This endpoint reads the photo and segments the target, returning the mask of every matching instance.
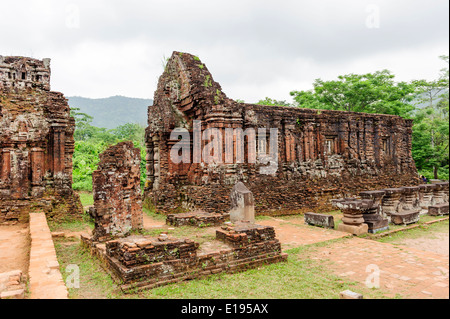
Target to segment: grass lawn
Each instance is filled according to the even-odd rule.
[[[378,239],[376,241],[384,242],[388,243],[395,242],[402,239],[406,239],[425,238],[423,237],[432,238],[433,234],[440,233],[449,233],[449,222],[448,220],[428,225],[425,225],[426,220],[422,221],[422,218],[426,217],[430,218],[433,216],[421,216],[421,222],[418,222],[421,226],[413,229],[402,231],[397,232]],[[439,218],[434,217],[430,220],[435,220]]]
[[[83,191],[79,191],[78,193],[80,196],[81,202],[83,206],[89,206],[94,204],[93,195],[93,193],[91,192]]]
[[[382,299],[388,292],[377,289],[368,289],[364,284],[334,275],[329,266],[331,262],[326,259],[320,260],[309,258],[316,253],[318,248],[327,246],[345,239],[337,239],[292,249],[284,250],[289,256],[286,262],[262,266],[258,268],[239,273],[213,275],[207,278],[182,282],[139,292],[124,294],[119,287],[103,269],[99,260],[82,247],[79,239],[69,238],[55,238],[55,246],[61,270],[64,280],[72,273],[64,271],[68,265],[77,265],[80,270],[80,288],[69,288],[69,298],[93,299],[104,298],[122,299],[126,298],[161,299],[339,299],[339,293],[347,289],[363,294],[365,299]],[[435,232],[448,232],[449,225],[448,221],[425,225],[425,222],[442,218],[425,215],[420,217],[419,228],[403,231],[378,239],[382,242],[392,242],[404,238],[415,238],[429,235]],[[208,228],[187,227],[182,227],[159,229],[150,229],[142,232],[147,235],[157,236],[163,231],[180,238],[191,238],[200,243],[214,240],[215,234]],[[78,222],[72,222],[50,225],[52,231],[70,230],[75,231],[88,227],[94,228],[92,222],[85,220]],[[304,219],[303,215],[276,217],[285,221],[295,223]],[[161,221],[165,221],[165,215],[155,213],[144,208],[146,216]],[[92,205],[92,193],[80,192],[82,199],[83,205]],[[342,215],[338,210],[330,213],[335,216],[336,229]],[[391,230],[404,228],[405,226],[390,225]],[[257,216],[256,220],[263,220],[271,218],[266,216]]]
[[[65,280],[70,273],[65,273],[65,268],[69,265],[78,265],[80,272],[80,288],[69,288],[69,298],[118,298],[183,299],[288,299],[332,299],[339,298],[339,293],[348,289],[361,293],[367,298],[383,298],[384,292],[378,289],[369,289],[361,284],[337,277],[328,270],[327,265],[330,261],[324,261],[309,259],[308,255],[327,243],[306,246],[285,251],[289,254],[287,262],[267,265],[239,273],[214,275],[204,279],[188,281],[125,295],[102,268],[100,262],[96,257],[92,257],[88,251],[81,247],[78,240],[64,238],[55,240],[55,245],[59,262],[61,266],[61,272]]]

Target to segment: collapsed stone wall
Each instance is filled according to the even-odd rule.
[[[50,59],[40,60],[22,57],[6,57],[0,56],[0,223],[8,222],[27,221],[29,209],[34,209],[46,212],[48,216],[57,219],[69,216],[81,218],[82,207],[79,197],[72,189],[72,157],[74,150],[74,142],[73,135],[75,127],[74,118],[70,116],[70,109],[66,99],[62,93],[50,91]]]
[[[224,212],[228,210],[230,190],[237,181],[243,181],[254,194],[257,214],[294,213],[311,209],[318,210],[331,208],[328,200],[337,195],[350,196],[364,190],[413,185],[418,185],[417,171],[411,155],[412,121],[396,116],[338,111],[305,109],[290,107],[267,106],[239,103],[227,97],[218,83],[214,81],[206,66],[196,57],[186,53],[174,52],[160,78],[154,97],[154,104],[148,108],[148,126],[146,130],[147,158],[147,180],[145,190],[145,200],[159,211],[166,212],[195,209],[201,209],[211,212]],[[226,137],[225,129],[255,129],[256,139],[261,138],[262,143],[256,147],[270,154],[269,128],[278,129],[277,149],[278,161],[275,174],[262,174],[260,169],[268,165],[258,158],[254,164],[246,160],[255,155],[247,138],[244,142],[244,163],[237,162],[237,135],[231,136],[234,153],[233,158],[226,158],[225,151],[213,164],[194,160],[197,148],[204,150],[209,141],[202,140],[200,146],[195,144],[196,124],[200,120],[201,133],[210,128],[218,129],[222,134],[221,147],[225,149]],[[190,133],[188,161],[176,163],[171,160],[170,152],[179,139],[171,139],[171,133],[176,128],[183,128]],[[266,136],[262,138],[261,128],[267,128]]]
[[[142,199],[141,195],[140,178],[140,150],[134,147],[132,141],[118,143],[110,147],[100,154],[100,161],[98,165],[98,169],[93,173],[93,186],[94,208],[91,212],[95,221],[95,227],[93,233],[94,240],[104,241],[109,239],[128,235],[130,231],[139,229],[143,227]]]

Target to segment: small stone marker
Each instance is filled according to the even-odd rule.
[[[238,182],[232,189],[230,197],[231,201],[231,205],[230,218],[231,222],[244,221],[248,221],[254,224],[255,220],[254,201],[252,192],[241,182]]]
[[[362,295],[358,293],[353,292],[349,290],[347,290],[340,293],[340,299],[363,299],[363,295]]]

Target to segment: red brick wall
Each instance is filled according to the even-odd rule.
[[[147,182],[145,192],[146,201],[152,203],[161,211],[168,212],[192,207],[212,211],[227,211],[229,204],[228,194],[236,181],[243,181],[254,194],[257,213],[293,212],[327,205],[327,197],[357,193],[365,190],[418,184],[417,173],[411,154],[411,135],[412,121],[396,116],[336,111],[266,106],[238,103],[226,97],[218,83],[214,81],[206,66],[191,54],[174,52],[159,80],[154,99],[154,105],[148,108],[148,126],[146,131],[147,147]],[[263,165],[259,163],[225,164],[225,154],[222,163],[215,165],[195,162],[176,164],[170,160],[170,149],[177,141],[170,141],[170,134],[174,128],[182,127],[190,131],[192,144],[195,120],[201,121],[202,129],[215,128],[221,130],[225,146],[225,128],[255,129],[262,128],[278,128],[278,164],[275,176],[261,174],[260,169]],[[245,144],[245,159],[252,154]],[[194,146],[190,145],[191,159],[193,159]],[[209,142],[203,140],[202,147]],[[234,148],[237,146],[235,137]]]

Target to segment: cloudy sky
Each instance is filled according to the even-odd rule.
[[[449,0],[352,0],[280,0],[276,1],[254,0],[145,0],[93,0],[81,1],[49,0],[9,1],[1,0],[0,25],[2,32],[0,44],[0,55],[22,55],[41,59],[47,57],[52,59],[52,89],[63,92],[66,96],[80,96],[98,98],[118,95],[152,99],[158,79],[163,70],[162,61],[174,51],[188,52],[199,56],[230,98],[254,102],[267,97],[291,102],[290,90],[310,90],[315,79],[331,80],[342,74],[372,72],[384,69],[392,70],[399,82],[415,79],[434,79],[445,65],[438,57],[448,55],[449,39]]]

